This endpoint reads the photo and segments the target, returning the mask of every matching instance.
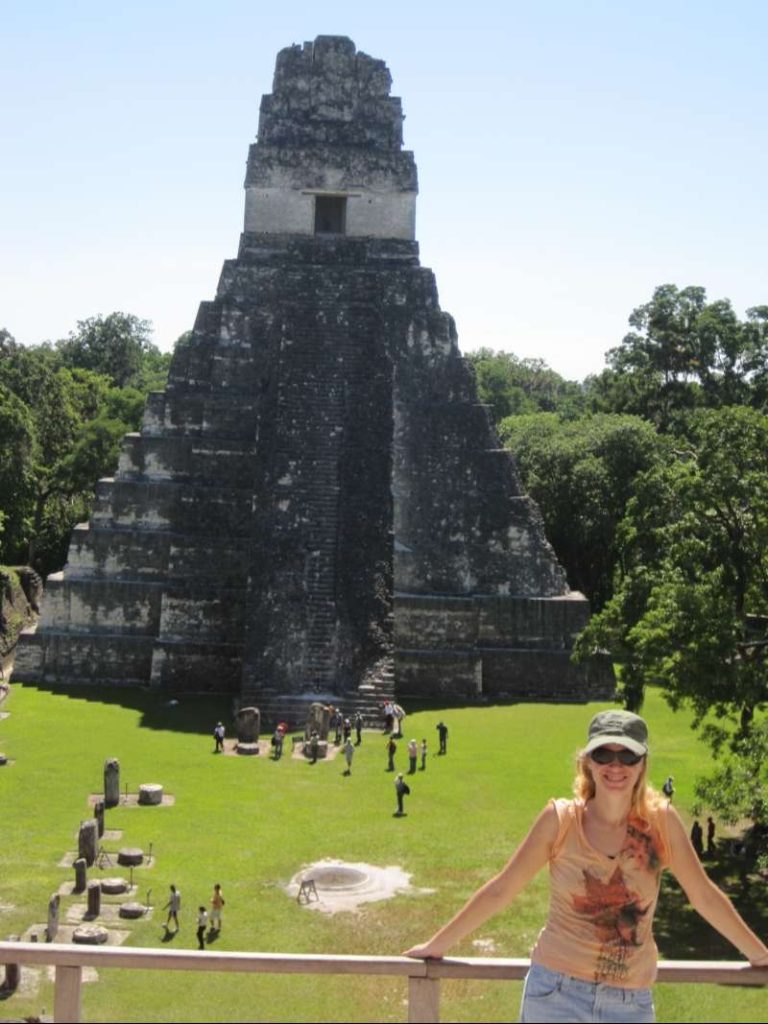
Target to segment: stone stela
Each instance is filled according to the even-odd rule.
[[[545,537],[539,510],[522,491],[513,456],[500,445],[486,407],[479,404],[474,376],[460,354],[454,321],[440,308],[434,274],[420,265],[415,229],[417,174],[413,154],[403,149],[401,100],[391,95],[387,65],[362,53],[345,37],[322,36],[278,53],[272,93],[262,98],[257,141],[250,147],[245,182],[245,220],[237,258],[225,261],[214,300],[202,302],[190,338],[176,348],[166,389],[149,397],[140,432],[125,437],[115,477],[99,481],[91,520],[74,528],[65,570],[48,578],[39,627],[22,637],[14,671],[19,681],[149,685],[163,692],[214,691],[235,695],[275,719],[317,699],[370,712],[384,698],[523,699],[592,699],[612,693],[613,678],[604,663],[575,667],[568,661],[574,638],[590,616],[586,598],[572,591]]]

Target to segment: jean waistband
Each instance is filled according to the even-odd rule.
[[[533,961],[531,965],[531,970],[544,973],[552,979],[557,981],[558,988],[562,991],[570,991],[591,994],[603,993],[618,1001],[632,1001],[639,993],[651,991],[646,988],[629,988],[598,982],[591,982],[571,976],[562,972],[553,970],[540,963]]]

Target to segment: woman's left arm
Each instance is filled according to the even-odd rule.
[[[728,898],[707,876],[691,843],[681,820],[675,809],[671,806],[667,808],[670,849],[670,868],[682,886],[692,906],[702,917],[744,954],[753,966],[768,966],[768,948],[748,926],[737,912]]]

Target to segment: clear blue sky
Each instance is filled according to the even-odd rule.
[[[297,0],[285,5],[257,1],[0,2],[3,30],[0,190],[0,324],[26,344],[67,336],[79,319],[119,309],[152,320],[158,345],[165,348],[194,321],[199,301],[213,297],[222,261],[235,255],[242,222],[245,157],[257,130],[260,97],[270,89],[277,50],[322,34],[348,34],[360,49],[387,62],[404,105],[406,146],[414,151],[421,179],[417,226],[422,262],[436,272],[442,307],[455,317],[463,350],[485,345],[543,359],[562,374],[576,379],[603,368],[605,350],[621,342],[629,313],[663,283],[704,285],[711,299],[730,297],[738,314],[768,299],[766,264],[768,156],[766,142],[768,5],[760,0],[670,2],[483,0],[461,5],[395,0],[382,4]]]

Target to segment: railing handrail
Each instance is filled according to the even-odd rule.
[[[81,973],[83,967],[153,970],[185,970],[232,973],[384,975],[407,977],[409,981],[409,1022],[433,1022],[439,1020],[439,983],[440,979],[522,980],[531,964],[529,958],[447,958],[440,960],[421,960],[398,956],[365,956],[342,954],[303,954],[174,950],[140,947],[103,947],[83,945],[6,941],[0,943],[0,964],[31,965],[54,965],[56,969],[54,1020],[59,1021],[79,1021]],[[768,966],[757,968],[743,961],[661,961],[658,966],[658,981],[670,983],[701,983],[768,986]]]
[[[270,953],[225,951],[171,950],[149,947],[125,947],[9,941],[0,941],[0,963],[106,967],[148,970],[203,970],[242,973],[330,973],[455,978],[500,979],[523,978],[530,965],[529,958],[447,957],[441,960],[420,960],[402,956]],[[711,983],[768,986],[768,967],[754,967],[743,961],[663,960],[658,963],[658,980],[671,983],[707,980]]]

